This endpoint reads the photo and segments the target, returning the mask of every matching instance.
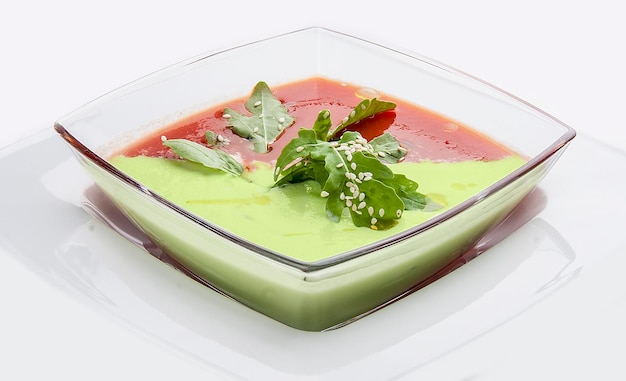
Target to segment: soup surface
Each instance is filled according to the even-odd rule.
[[[313,78],[273,88],[272,91],[295,119],[294,123],[281,134],[265,153],[254,152],[251,142],[233,133],[222,113],[226,107],[245,113],[246,98],[238,99],[216,106],[177,122],[128,146],[110,158],[112,164],[165,198],[231,233],[265,248],[304,262],[315,262],[364,246],[405,231],[459,204],[498,181],[526,162],[520,156],[457,122],[368,88],[362,88],[321,78]],[[377,114],[348,128],[370,140],[386,132],[394,136],[407,153],[400,163],[388,164],[395,174],[403,174],[420,185],[417,189],[442,207],[434,211],[406,210],[395,226],[385,231],[355,226],[348,216],[335,223],[324,213],[326,200],[320,196],[322,189],[318,183],[312,180],[273,188],[275,164],[284,146],[296,137],[300,128],[312,128],[320,110],[329,109],[333,125],[337,125],[364,98],[376,98],[396,103],[395,109]],[[220,144],[219,149],[232,155],[243,163],[245,171],[240,178],[178,157],[172,150],[163,144],[163,140],[184,138],[206,145],[206,131],[213,131],[229,144]]]

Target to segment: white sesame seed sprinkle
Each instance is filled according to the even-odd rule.
[[[325,191],[322,191],[320,194],[321,197],[325,198],[329,196],[329,192]]]
[[[352,170],[356,170],[357,166],[357,164],[353,162],[352,164],[351,162],[351,166],[350,164]]]
[[[255,102],[254,105],[256,107],[260,105],[261,105],[261,101],[259,100]]]
[[[341,122],[343,124],[347,123],[348,119],[348,117],[344,117]]]
[[[380,217],[384,217],[385,213],[385,210],[382,208],[380,208],[379,211],[379,215]]]
[[[383,157],[383,159],[386,155],[386,153],[381,151],[379,153],[378,151],[378,156],[381,157]]]
[[[359,203],[358,208],[359,209],[364,209],[366,207],[366,203],[363,201]]]
[[[160,139],[162,140],[160,141],[166,141],[167,139],[168,138],[164,135],[162,135]]]
[[[349,115],[350,115],[350,118],[353,118],[355,116],[355,112],[353,109]]]
[[[369,215],[372,216],[374,212],[374,208],[371,206],[370,205],[367,209]]]
[[[340,194],[340,200],[345,200],[346,197],[344,193],[342,191]]]
[[[373,217],[370,221],[371,225],[376,225],[377,221],[378,222],[377,218]]]
[[[302,146],[300,146],[296,148],[296,152],[298,152],[298,153],[303,151],[304,149],[304,147]]]
[[[340,168],[344,166],[344,164],[342,161],[340,164],[339,162],[336,166],[336,168]]]
[[[226,113],[221,116],[225,119],[227,119],[231,118],[231,115],[227,113]]]
[[[285,119],[284,117],[280,117],[278,120],[279,123],[284,123]]]
[[[347,207],[351,207],[353,204],[351,200],[352,199],[346,199],[346,205]]]
[[[365,193],[360,193],[358,197],[360,201],[363,201],[365,199],[366,195]]]
[[[259,128],[257,127],[256,126],[253,130],[254,133],[258,133],[259,132]]]

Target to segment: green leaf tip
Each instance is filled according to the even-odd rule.
[[[231,108],[225,108],[223,112],[223,116],[227,121],[227,125],[236,134],[251,141],[255,152],[263,153],[268,151],[271,144],[279,137],[282,132],[294,122],[294,118],[289,114],[287,109],[274,95],[266,82],[258,82],[249,98],[245,104],[245,108],[252,115],[245,115]]]

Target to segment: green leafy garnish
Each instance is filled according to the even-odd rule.
[[[219,170],[240,177],[243,172],[243,166],[229,154],[218,149],[212,149],[201,144],[185,139],[168,139],[162,143],[169,147],[180,157],[187,160],[202,164],[206,167]]]
[[[339,140],[332,140],[337,133],[344,130],[346,126],[373,115],[372,110],[388,111],[392,102],[385,102],[382,107],[375,99],[362,102],[354,109],[362,112],[353,111],[331,134],[330,112],[326,110],[321,111],[312,129],[301,129],[296,137],[286,145],[277,160],[274,176],[275,187],[310,180],[318,182],[322,188],[321,196],[327,198],[325,207],[328,218],[338,222],[347,208],[355,226],[365,226],[378,230],[387,229],[395,225],[405,210],[425,209],[426,204],[433,204],[426,196],[416,191],[418,184],[403,175],[394,174],[381,160],[392,163],[400,160],[407,153],[391,134],[386,133],[369,142],[357,132],[351,131],[343,132]]]
[[[368,142],[359,132],[345,130],[350,126],[382,112],[394,109],[396,104],[374,98],[363,100],[333,129],[329,110],[320,111],[312,129],[300,129],[297,137],[291,140],[283,149],[277,160],[274,175],[275,187],[310,180],[318,182],[322,187],[321,196],[326,198],[325,210],[329,219],[338,222],[347,209],[354,224],[377,230],[384,230],[396,225],[405,210],[426,209],[432,211],[441,207],[417,191],[418,184],[403,175],[395,174],[386,164],[397,163],[405,157],[406,151],[391,134],[385,133]],[[273,94],[265,82],[258,82],[244,107],[253,115],[246,116],[230,108],[224,108],[223,116],[234,133],[253,142],[253,150],[260,153],[268,152],[270,146],[294,120],[283,105]],[[237,176],[242,176],[243,166],[235,158],[217,148],[229,142],[224,137],[208,130],[205,135],[208,147],[185,139],[164,140],[163,144],[169,147],[182,158]]]
[[[242,114],[237,111],[227,107],[223,112],[223,117],[227,119],[227,126],[231,128],[233,132],[240,136],[251,141],[255,152],[263,153],[268,151],[269,147],[282,132],[286,128],[294,122],[294,118],[289,114],[286,108],[273,94],[268,85],[264,82],[259,82],[255,87],[249,99],[245,104],[245,108],[253,115],[247,116]]]
[[[392,102],[382,101],[374,98],[372,99],[365,99],[358,104],[351,112],[348,116],[344,117],[339,125],[331,131],[327,130],[327,138],[322,140],[330,141],[338,138],[347,127],[367,118],[382,112],[391,110],[395,108],[396,104]]]

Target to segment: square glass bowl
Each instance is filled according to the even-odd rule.
[[[415,54],[403,52],[322,28],[309,28],[222,51],[209,53],[172,66],[122,87],[90,103],[57,121],[55,128],[94,181],[122,212],[186,271],[232,298],[280,322],[301,330],[318,331],[339,327],[380,308],[415,289],[451,264],[508,215],[545,175],[575,135],[575,131],[537,109],[506,93],[459,71]],[[313,263],[302,262],[243,240],[174,204],[114,167],[106,160],[111,154],[131,141],[209,107],[249,95],[252,85],[262,80],[273,86],[312,77],[321,77],[374,88],[462,123],[513,150],[528,160],[523,166],[461,204],[419,225],[373,244]]]

